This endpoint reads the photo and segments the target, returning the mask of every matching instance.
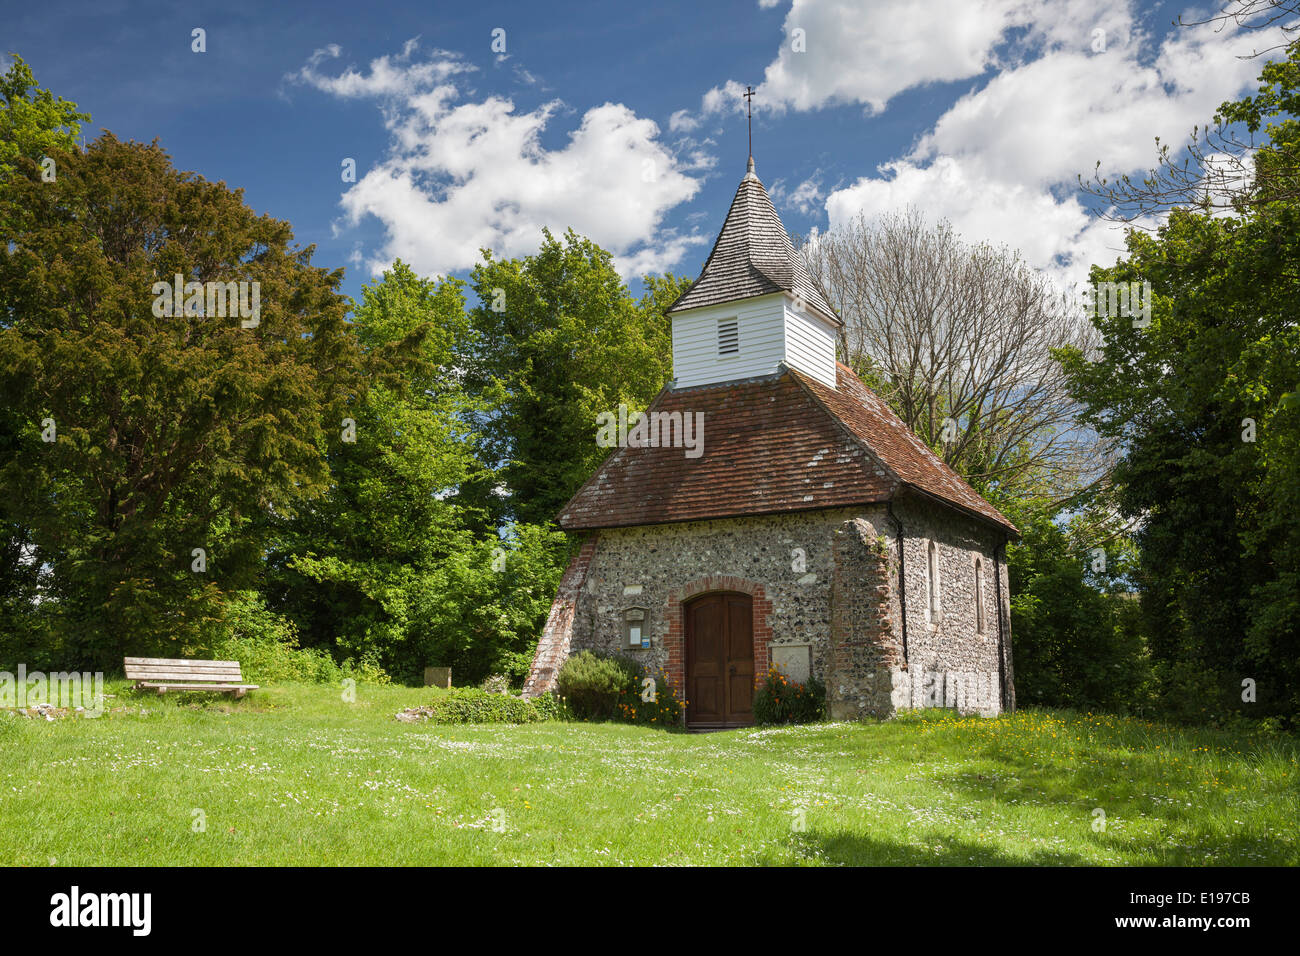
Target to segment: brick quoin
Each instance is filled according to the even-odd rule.
[[[756,683],[765,676],[770,663],[769,644],[773,636],[770,618],[772,603],[767,598],[763,584],[737,577],[724,575],[710,575],[668,592],[664,612],[668,627],[664,643],[668,658],[664,673],[680,698],[685,698],[686,689],[683,605],[704,594],[720,592],[734,592],[747,595],[751,598],[753,618],[751,625]]]
[[[569,654],[579,593],[585,581],[597,547],[598,534],[592,534],[583,544],[579,552],[573,556],[562,577],[535,654],[534,660],[524,686],[523,697],[535,697],[554,689],[559,670]]]

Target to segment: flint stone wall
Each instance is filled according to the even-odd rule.
[[[755,667],[760,675],[774,655],[769,649],[807,644],[810,674],[826,682],[829,714],[833,719],[886,718],[902,709],[935,706],[954,707],[964,713],[996,714],[1002,710],[995,551],[1001,540],[996,531],[926,501],[897,501],[892,521],[884,505],[601,530],[585,547],[580,568],[570,568],[562,613],[549,621],[544,668],[551,678],[568,654],[585,648],[620,653],[638,661],[651,671],[664,670],[684,697],[681,604],[697,593],[720,589],[750,592],[755,604]],[[939,546],[941,614],[932,621],[927,609],[927,552],[931,539]],[[623,612],[629,608],[647,609],[642,632],[651,646],[643,649],[626,646]],[[899,592],[897,521],[903,525],[907,615],[907,653],[904,659],[902,607]],[[1008,631],[1002,663],[1010,693],[1010,647],[1005,565],[1000,565],[1004,628]],[[974,581],[976,556],[984,572],[985,628],[977,628]],[[546,689],[539,672],[528,681],[531,693]]]
[[[602,530],[579,597],[570,644],[572,651],[591,649],[626,654],[653,669],[669,669],[669,609],[672,592],[680,593],[690,584],[724,576],[761,584],[771,608],[767,616],[771,645],[810,645],[811,675],[824,679],[830,635],[833,529],[865,509],[845,508],[784,514]],[[624,647],[623,610],[637,606],[649,609],[645,631],[652,645],[646,651]]]
[[[898,707],[946,706],[993,716],[1001,711],[1003,678],[1010,689],[1010,643],[1006,567],[997,555],[1002,538],[994,529],[959,514],[916,499],[897,501],[893,514],[903,527],[907,610],[907,649],[908,675],[905,681],[895,678],[895,702]],[[929,543],[937,545],[939,562],[939,615],[931,615],[928,601]],[[984,628],[979,630],[976,602],[976,558],[981,563]],[[997,598],[999,584],[1002,596],[1003,660],[999,661],[999,612]]]

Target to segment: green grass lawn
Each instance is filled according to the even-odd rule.
[[[361,686],[351,705],[332,687],[287,685],[260,690],[243,699],[138,696],[117,682],[105,716],[47,721],[0,713],[0,863],[11,865],[480,864],[1300,864],[1300,770],[1295,739],[1176,729],[1128,719],[1035,710],[993,720],[930,712],[879,724],[836,724],[691,735],[614,724],[444,725],[398,723],[395,711],[430,699],[429,689]]]

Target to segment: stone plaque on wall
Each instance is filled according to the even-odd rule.
[[[789,680],[802,684],[808,681],[810,674],[810,646],[806,644],[797,645],[772,645],[771,649],[772,661],[783,675]]]

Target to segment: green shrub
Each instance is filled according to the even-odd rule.
[[[255,592],[248,592],[228,604],[226,615],[216,634],[210,652],[214,659],[239,661],[244,679],[248,682],[267,685],[285,682],[336,684],[350,677],[359,683],[386,684],[390,679],[371,657],[337,663],[323,648],[299,648],[297,632],[291,622],[269,610]]]
[[[302,649],[283,644],[262,642],[249,638],[228,638],[213,648],[214,659],[240,661],[243,678],[248,682],[269,685],[286,682],[328,684],[337,684],[350,677],[358,683],[377,684],[391,683],[388,675],[371,659],[337,663],[325,651],[315,648]]]
[[[557,688],[571,715],[578,720],[608,720],[617,718],[619,706],[627,690],[634,685],[639,686],[641,671],[639,666],[623,657],[585,650],[570,656],[561,668],[557,678]]]
[[[1257,724],[1262,719],[1247,715],[1253,705],[1243,703],[1240,696],[1242,690],[1239,677],[1194,661],[1159,661],[1152,668],[1157,689],[1156,705],[1146,711],[1162,720],[1185,725],[1196,725],[1244,731]],[[1276,723],[1269,721],[1264,727],[1272,727]]]
[[[564,703],[557,692],[551,691],[532,699],[533,705],[543,721],[552,720],[568,719],[570,715]]]
[[[652,677],[653,685],[644,684],[648,676],[637,675],[620,693],[615,719],[624,722],[672,728],[680,726],[683,708],[674,688],[664,672],[660,670]],[[654,699],[648,701],[644,699],[648,691],[652,691]]]
[[[585,650],[572,655],[563,665],[557,678],[558,708],[563,717],[581,720],[608,720],[672,728],[681,724],[683,705],[663,670],[651,676],[639,663],[619,655]],[[644,699],[648,692],[654,699]]]
[[[502,723],[521,724],[538,722],[552,718],[554,711],[554,702],[542,702],[544,697],[533,700],[496,693],[490,693],[477,688],[455,688],[449,692],[437,695],[428,706],[420,708],[420,713],[436,723],[455,724],[486,723]]]
[[[477,539],[467,531],[455,532],[430,561],[416,567],[403,567],[391,600],[385,587],[374,592],[386,596],[373,613],[387,620],[390,605],[406,608],[399,621],[388,621],[383,628],[370,626],[368,618],[354,620],[347,648],[378,647],[388,670],[395,678],[418,683],[425,664],[433,662],[451,667],[459,683],[475,685],[495,674],[504,675],[514,687],[522,686],[530,670],[538,636],[549,613],[559,580],[567,562],[567,539],[565,533],[533,525],[511,525],[504,539],[493,533]],[[363,568],[372,559],[362,557]]]
[[[812,677],[805,685],[788,680],[776,667],[771,666],[763,682],[756,690],[753,700],[753,711],[756,723],[762,725],[811,723],[825,718],[826,709],[824,683]]]

